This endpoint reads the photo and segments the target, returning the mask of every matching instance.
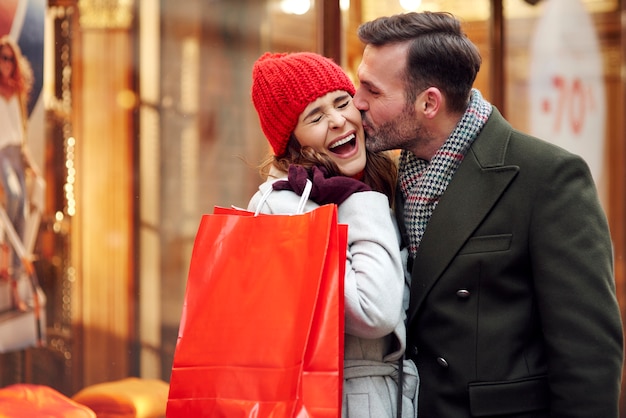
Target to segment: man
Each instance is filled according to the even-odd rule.
[[[358,34],[365,47],[358,73],[360,84],[353,101],[362,112],[369,150],[402,149],[399,171],[398,220],[404,222],[412,272],[412,285],[407,323],[407,355],[416,362],[421,379],[418,405],[420,418],[454,418],[488,416],[525,417],[617,417],[622,363],[622,330],[613,277],[612,245],[606,220],[589,169],[579,156],[515,130],[472,86],[481,63],[479,52],[462,31],[460,22],[450,14],[425,12],[384,17],[361,25]]]

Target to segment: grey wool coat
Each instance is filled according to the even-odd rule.
[[[505,417],[617,418],[622,362],[623,336],[613,274],[612,246],[607,223],[589,169],[581,158],[553,145],[514,130],[496,108],[469,150],[432,215],[413,263],[407,330],[407,355],[414,359],[420,372],[419,415],[424,418]]]
[[[348,247],[346,257],[346,271],[344,283],[345,303],[344,376],[342,411],[342,417],[396,418],[397,377],[398,361],[404,354],[406,337],[404,306],[404,293],[408,291],[404,273],[399,234],[386,195],[372,191],[355,193],[338,206],[338,223],[348,224]],[[290,214],[296,211],[301,197],[291,191],[272,191],[259,210],[262,214]],[[414,363],[407,360],[404,370],[403,418],[415,417],[418,385],[418,378]],[[268,181],[260,185],[259,190],[252,198],[247,210],[256,211],[264,193],[271,187],[275,180],[287,175],[273,170]],[[303,211],[312,210],[318,206],[315,202],[308,200]]]

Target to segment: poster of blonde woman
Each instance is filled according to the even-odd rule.
[[[14,351],[34,346],[42,346],[45,342],[45,296],[40,288],[33,264],[33,251],[43,205],[44,183],[39,166],[33,155],[42,153],[43,135],[43,114],[40,97],[42,88],[44,15],[46,4],[45,0],[2,0],[0,7],[0,127],[0,219],[0,352]]]

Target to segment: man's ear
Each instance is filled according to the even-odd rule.
[[[426,118],[431,119],[435,117],[441,109],[443,105],[443,96],[441,92],[438,88],[434,87],[430,87],[419,94],[416,100],[416,110],[423,114]]]

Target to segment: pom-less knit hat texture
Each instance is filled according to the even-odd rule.
[[[330,59],[315,53],[307,52],[285,53],[268,53],[262,55],[254,64],[252,74],[252,99],[259,117],[261,127],[271,146],[275,155],[280,156],[285,152],[288,141],[297,124],[299,116],[310,103],[330,92],[343,90],[354,96],[355,92],[354,85],[342,69]]]

